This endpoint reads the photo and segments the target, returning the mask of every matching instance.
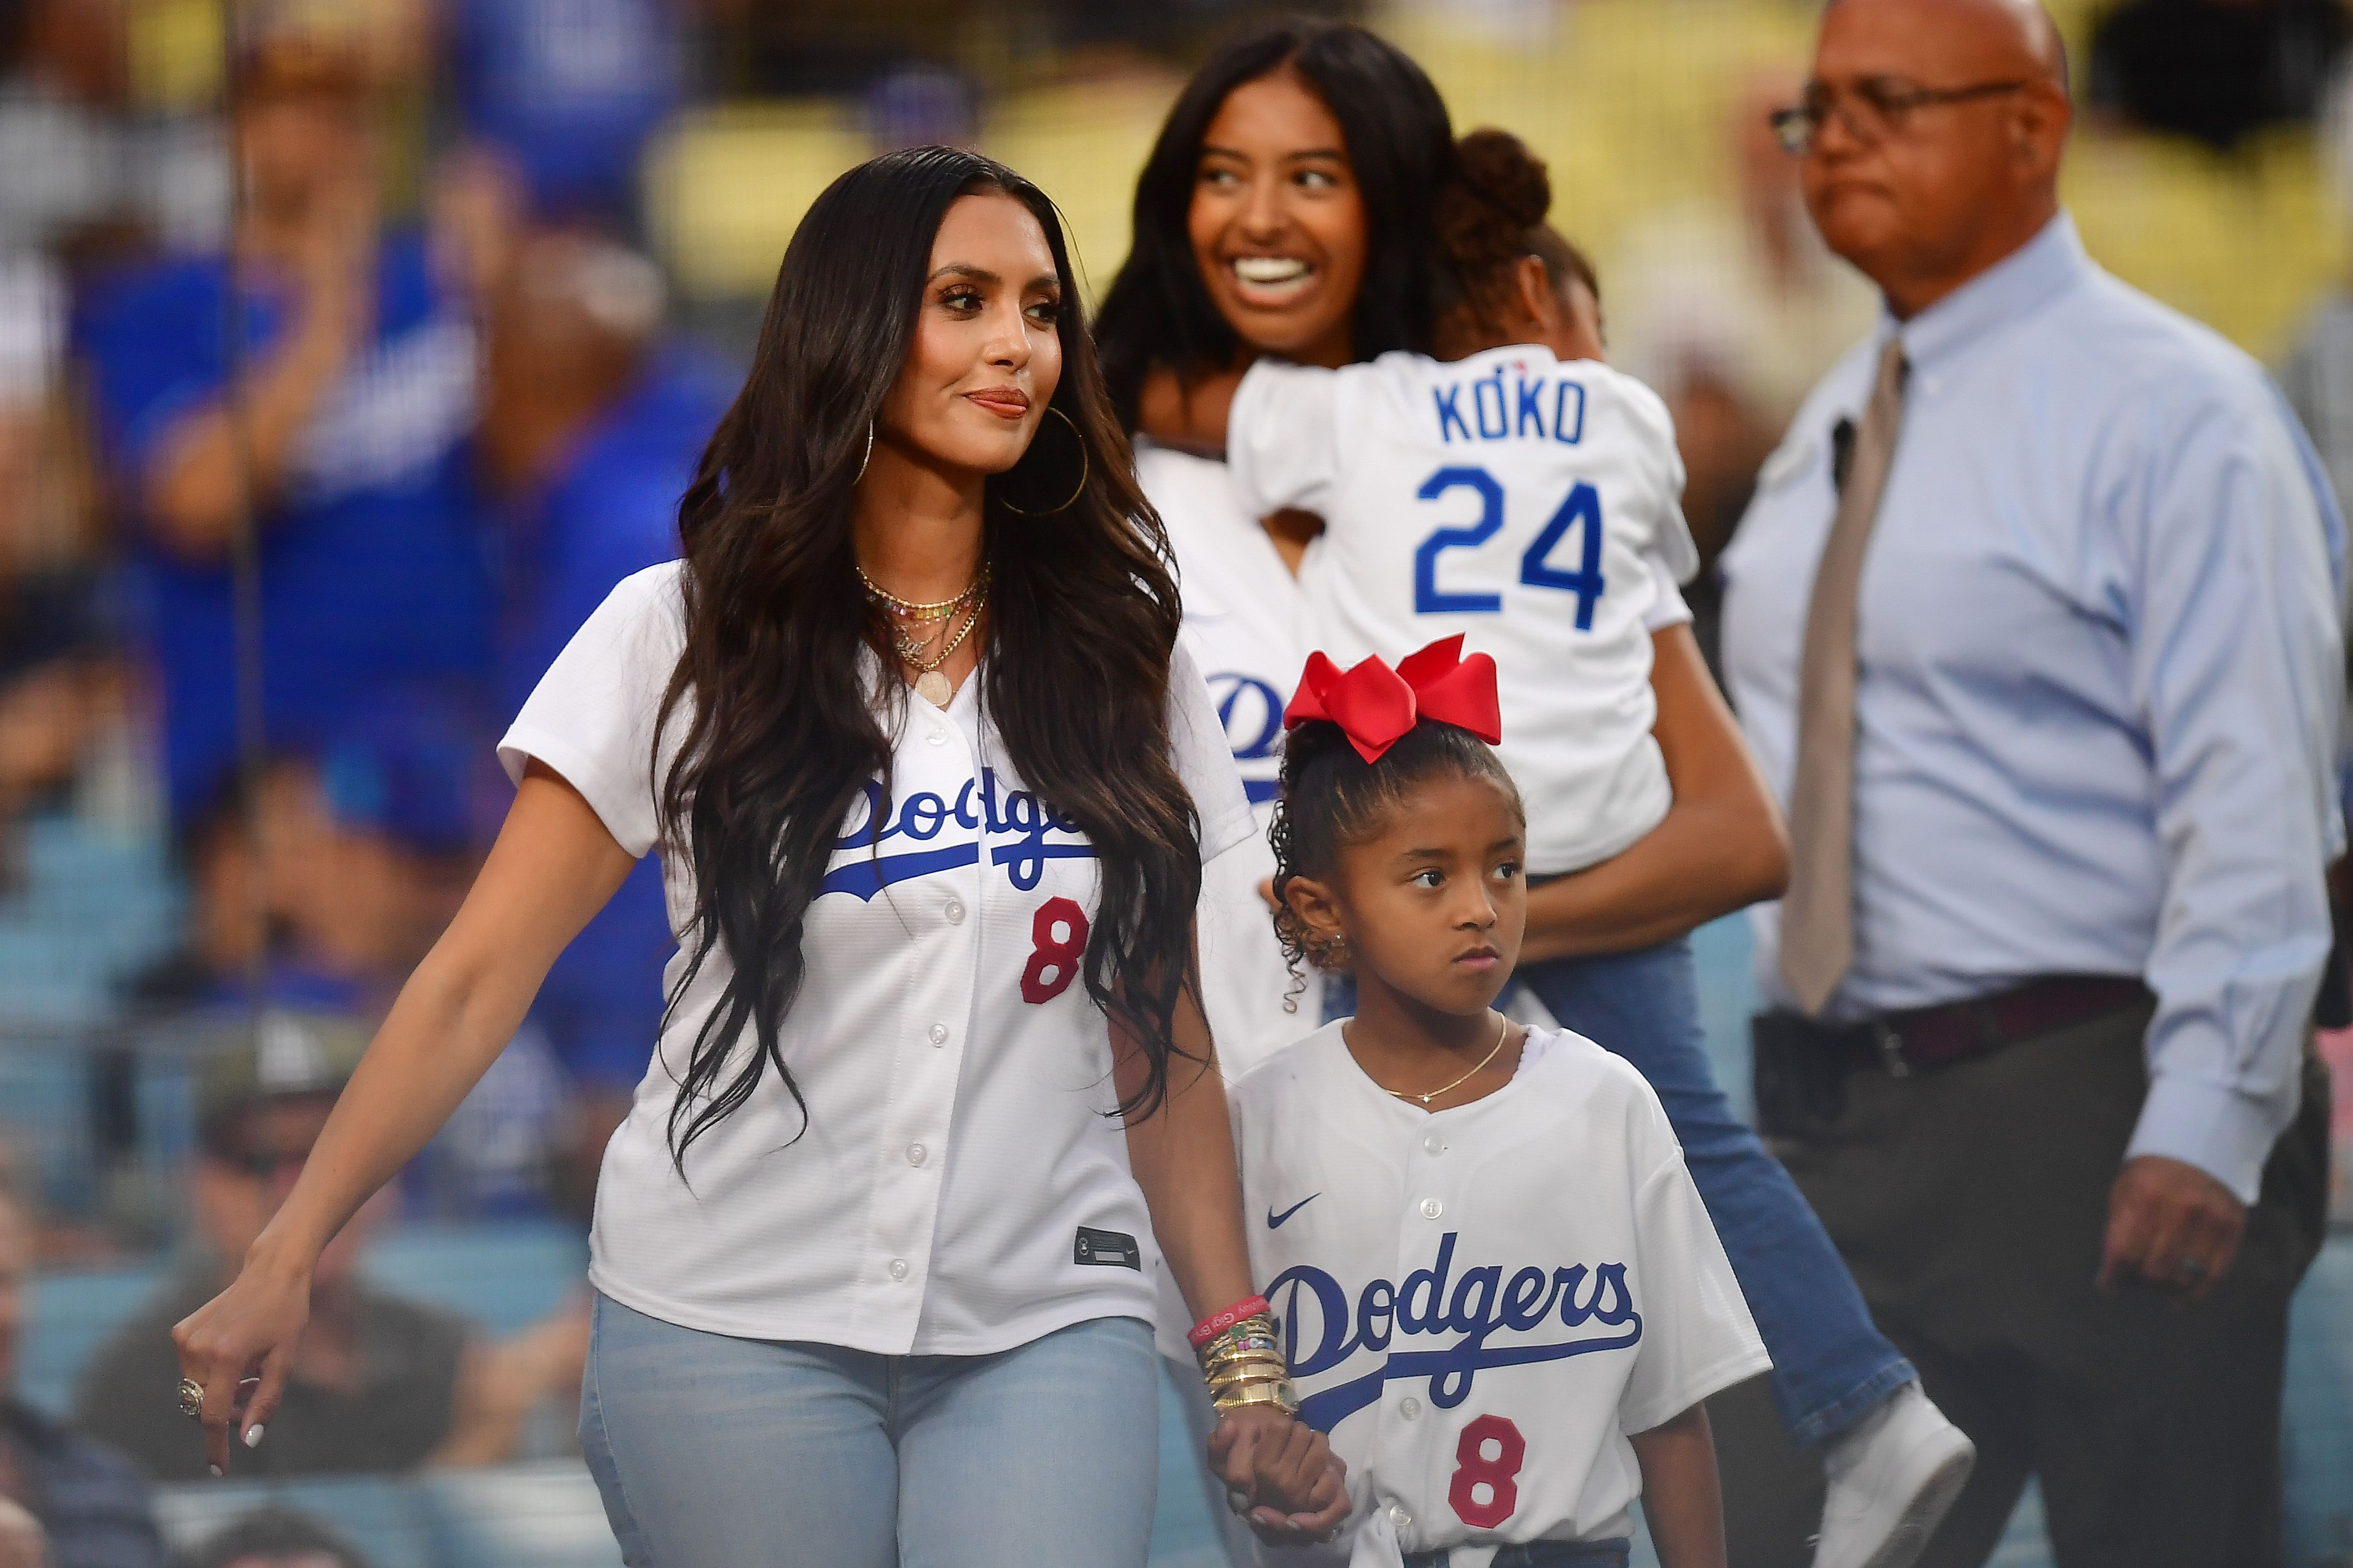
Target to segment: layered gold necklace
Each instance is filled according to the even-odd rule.
[[[891,636],[894,650],[905,665],[915,671],[915,693],[940,709],[947,708],[954,691],[942,668],[973,630],[985,605],[990,581],[986,564],[960,594],[945,600],[925,603],[905,600],[884,590],[859,565],[853,565],[869,600],[883,608],[891,618]]]

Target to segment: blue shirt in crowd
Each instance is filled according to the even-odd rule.
[[[259,517],[264,717],[273,748],[315,747],[362,694],[390,681],[482,680],[490,672],[491,584],[476,523],[450,456],[474,420],[475,341],[468,317],[435,284],[419,236],[388,238],[379,262],[375,339],[324,401],[299,445],[286,487]],[[226,260],[216,257],[168,262],[119,285],[87,311],[81,328],[109,467],[133,505],[161,444],[181,416],[221,395],[227,382]],[[202,808],[233,774],[237,731],[232,576],[227,561],[195,563],[149,541],[133,545],[132,615],[161,679],[170,797],[180,814]],[[248,365],[268,353],[290,322],[290,287],[257,281],[246,300]]]
[[[2252,1202],[2268,1150],[2297,1106],[2300,1044],[2331,939],[2323,871],[2344,841],[2333,779],[2343,666],[2337,610],[2345,530],[2310,447],[2259,366],[2214,334],[2121,284],[2093,264],[2063,214],[2029,245],[1905,324],[1888,321],[1831,372],[1797,415],[1725,560],[1725,671],[1748,737],[1785,803],[1794,773],[1800,647],[1816,568],[1832,521],[1834,426],[1861,417],[1882,343],[1899,332],[1911,367],[1903,426],[1861,581],[1854,800],[1855,959],[1828,1011],[1850,1019],[1989,994],[2037,975],[2072,973],[2144,976],[2159,1001],[2147,1040],[2152,1085],[2129,1150],[2190,1162]],[[1757,914],[1760,984],[1783,1006],[1774,909]]]
[[[508,508],[498,528],[503,605],[498,657],[500,701],[506,714],[517,711],[562,648],[622,578],[678,555],[677,507],[704,446],[734,392],[736,377],[694,354],[675,350],[657,354],[633,387],[583,437],[541,489]],[[649,855],[555,963],[540,992],[533,1016],[575,1079],[618,1089],[635,1085],[649,1062],[663,1005],[662,969],[673,947],[657,857]]]
[[[454,10],[454,49],[459,94],[469,131],[501,147],[517,161],[542,212],[627,212],[632,205],[642,144],[678,105],[682,92],[682,42],[673,0],[470,0]]]

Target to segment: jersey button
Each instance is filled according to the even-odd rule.
[[[927,1154],[926,1147],[920,1142],[909,1145],[906,1151],[906,1158],[911,1165],[920,1167],[926,1163]]]
[[[1431,1134],[1423,1140],[1423,1146],[1430,1154],[1435,1156],[1443,1153],[1448,1147],[1443,1139],[1435,1134]]]
[[[930,731],[927,738],[930,744],[936,746],[945,744],[948,739],[946,731],[938,728],[934,728]]]
[[[889,1272],[893,1280],[903,1281],[909,1277],[910,1266],[904,1258],[892,1259],[889,1267]]]
[[[950,924],[960,924],[965,920],[965,909],[961,901],[952,899],[946,903],[944,913]]]
[[[934,1023],[927,1032],[927,1037],[934,1047],[944,1046],[949,1038],[949,1027],[944,1023]]]
[[[1389,1521],[1398,1531],[1402,1531],[1411,1524],[1411,1516],[1402,1504],[1392,1504],[1388,1510]]]
[[[1426,1219],[1436,1220],[1443,1214],[1443,1204],[1433,1196],[1423,1200],[1419,1206],[1419,1211]]]
[[[1411,1420],[1417,1418],[1421,1412],[1422,1407],[1418,1398],[1409,1395],[1401,1400],[1398,1407],[1399,1413],[1405,1419]]]

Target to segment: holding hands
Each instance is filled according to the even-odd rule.
[[[1345,1463],[1333,1453],[1325,1435],[1270,1406],[1238,1409],[1220,1419],[1209,1436],[1208,1451],[1210,1467],[1227,1483],[1230,1505],[1264,1542],[1276,1545],[1298,1545],[1328,1540],[1347,1518],[1351,1507],[1345,1485]]]

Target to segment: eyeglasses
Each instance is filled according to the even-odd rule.
[[[1893,77],[1866,77],[1844,90],[1820,80],[1808,84],[1801,103],[1772,112],[1767,119],[1783,149],[1795,156],[1807,153],[1831,114],[1841,114],[1852,134],[1869,143],[1904,132],[1915,111],[1926,107],[1957,103],[2018,91],[2029,85],[2022,78],[1950,88],[1926,88]]]

